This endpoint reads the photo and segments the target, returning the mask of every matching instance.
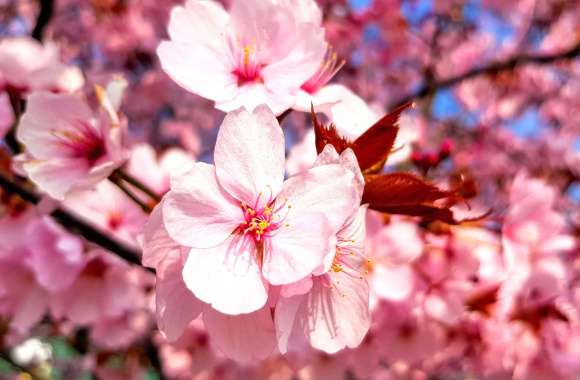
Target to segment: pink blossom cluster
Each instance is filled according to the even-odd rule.
[[[345,379],[394,380],[461,379],[510,380],[579,379],[580,356],[580,120],[576,113],[580,91],[579,7],[557,0],[449,2],[432,0],[327,1],[323,0],[89,0],[0,2],[0,378],[77,379]]]

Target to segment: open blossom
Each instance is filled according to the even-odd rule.
[[[27,110],[23,116],[17,132],[18,139],[26,148],[25,154],[20,157],[23,170],[36,185],[52,197],[61,200],[71,191],[89,189],[108,176],[124,162],[125,154],[123,146],[124,128],[117,112],[125,81],[112,81],[106,91],[98,86],[97,93],[102,107],[95,114],[84,101],[72,94],[54,94],[46,92],[38,92],[31,95],[28,100]]]
[[[220,129],[214,155],[215,166],[197,163],[190,170],[173,174],[171,189],[153,212],[143,234],[143,264],[157,269],[156,301],[158,326],[168,339],[177,340],[192,320],[201,315],[213,344],[228,357],[243,362],[266,358],[278,347],[272,309],[276,306],[278,288],[270,285],[292,284],[289,288],[302,281],[309,282],[312,273],[317,273],[316,285],[326,286],[332,283],[327,274],[334,267],[334,274],[344,264],[344,274],[348,273],[350,236],[345,225],[360,226],[361,217],[354,217],[358,222],[347,223],[351,215],[363,215],[357,210],[362,194],[362,177],[353,154],[350,150],[332,162],[321,158],[318,166],[284,181],[284,144],[282,131],[271,111],[263,105],[251,113],[243,109],[228,114]],[[341,302],[342,310],[352,303],[368,316],[368,288],[364,291],[365,282],[357,274],[356,279],[362,288],[353,289],[357,293]],[[354,339],[345,338],[349,346],[357,345],[358,334]],[[368,327],[363,323],[356,327],[364,335]],[[347,334],[348,326],[343,326],[340,334]],[[339,255],[336,248],[343,245],[344,249]],[[324,326],[320,323],[316,328],[323,332]],[[346,345],[338,341],[338,346],[334,351]]]
[[[108,180],[104,180],[95,185],[93,189],[85,191],[80,191],[69,195],[63,203],[63,206],[70,210],[121,240],[130,245],[136,244],[136,237],[140,232],[146,220],[146,215],[140,207],[134,202],[121,190]]]
[[[218,134],[214,156],[215,166],[198,162],[190,171],[172,178],[171,189],[163,201],[163,220],[169,235],[182,246],[191,247],[183,273],[187,286],[197,297],[223,313],[233,314],[248,313],[259,309],[266,303],[269,284],[280,285],[298,281],[312,273],[321,263],[328,251],[331,238],[357,203],[352,172],[337,164],[319,166],[284,181],[284,136],[272,112],[265,106],[260,106],[252,114],[242,109],[226,115]]]
[[[159,205],[154,210],[144,231],[143,242],[143,264],[155,268],[157,273],[156,296],[156,315],[158,327],[168,341],[174,342],[183,339],[183,335],[189,325],[201,315],[206,329],[212,340],[212,345],[221,351],[229,358],[245,363],[255,360],[262,360],[269,356],[274,350],[276,345],[275,340],[274,324],[268,305],[254,312],[238,315],[223,314],[216,310],[210,305],[199,300],[186,286],[182,273],[189,249],[180,245],[170,237],[163,223],[163,206]]]
[[[57,46],[51,42],[43,44],[29,37],[19,37],[17,38],[6,38],[0,41],[0,87],[5,87],[22,92],[28,92],[42,90],[56,92],[72,92],[82,87],[84,81],[81,71],[77,68],[64,65],[60,61]]]
[[[565,233],[566,223],[564,216],[553,209],[556,195],[555,190],[541,181],[529,178],[525,174],[521,173],[516,176],[513,182],[510,194],[511,205],[503,225],[503,242],[506,258],[506,264],[509,270],[514,270],[520,273],[538,260],[554,257],[559,253],[572,249],[575,243],[573,238]]]
[[[365,224],[367,206],[354,208],[336,233],[335,241],[321,266],[313,274],[298,282],[281,287],[280,293],[276,306],[276,326],[278,338],[278,346],[281,352],[294,348],[306,338],[313,347],[331,353],[347,347],[358,347],[370,327],[369,298],[369,287],[365,277],[368,265],[368,261],[364,253],[366,229]],[[339,157],[333,146],[327,145],[315,163],[315,167],[326,165],[339,164],[352,171],[355,177],[354,188],[359,204],[365,184],[353,151],[347,148]]]
[[[19,332],[25,332],[42,319],[49,305],[50,298],[67,289],[73,284],[85,263],[82,241],[66,232],[49,218],[37,216],[33,211],[28,211],[16,216],[10,216],[6,215],[0,218],[0,316],[12,318],[12,328]],[[23,235],[35,238],[29,239],[22,239]]]
[[[276,115],[293,106],[299,88],[318,71],[325,54],[326,44],[320,22],[304,16],[304,8],[317,8],[310,0],[293,1],[287,0],[233,0],[228,14],[218,2],[193,0],[188,0],[185,6],[179,6],[173,9],[168,29],[170,40],[162,42],[157,51],[164,71],[181,86],[192,92],[216,102],[216,108],[228,112],[243,106],[251,111],[260,104],[267,104]]]

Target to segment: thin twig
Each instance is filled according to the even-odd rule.
[[[22,98],[19,92],[9,88],[7,92],[14,117],[14,121],[8,132],[5,136],[5,141],[7,145],[14,154],[17,154],[21,152],[21,147],[16,138],[16,130],[20,122],[21,117],[25,107],[25,102]]]
[[[161,200],[161,196],[153,190],[136,178],[121,169],[117,169],[111,176],[116,176],[129,184],[142,192],[153,200],[158,204]]]
[[[109,175],[109,180],[113,183],[126,195],[135,203],[146,213],[148,214],[152,212],[152,208],[147,204],[145,203],[134,194],[127,188],[125,183],[119,176],[115,174],[118,172],[114,172],[110,177]]]
[[[32,32],[32,37],[38,41],[42,41],[44,33],[45,28],[49,23],[54,13],[54,0],[40,0],[39,2],[40,8],[36,23],[34,28]]]
[[[389,106],[388,109],[393,109],[410,101],[423,98],[432,94],[439,90],[451,87],[463,81],[477,76],[491,74],[496,74],[503,71],[515,69],[517,66],[529,64],[548,64],[563,60],[572,59],[580,55],[580,42],[570,49],[554,54],[532,55],[520,55],[504,61],[492,63],[486,66],[473,69],[463,74],[453,77],[425,84],[416,91],[398,100]]]
[[[292,108],[290,108],[288,109],[278,116],[277,115],[277,120],[280,125],[282,125],[283,122],[292,111]]]
[[[141,266],[140,257],[140,253],[136,250],[102,232],[79,217],[62,208],[58,208],[50,214],[52,218],[70,232],[82,236],[88,241],[98,245],[103,248],[113,253],[127,262]],[[35,205],[40,202],[40,196],[11,180],[0,174],[0,187],[4,188],[7,192],[15,194],[19,196],[25,201]],[[153,272],[149,267],[144,269]]]

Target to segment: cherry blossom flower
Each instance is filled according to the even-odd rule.
[[[97,93],[102,108],[95,114],[84,101],[75,95],[40,92],[32,94],[28,100],[27,110],[23,116],[16,135],[26,149],[25,155],[20,157],[22,168],[34,183],[52,197],[61,200],[71,191],[89,189],[109,175],[125,161],[125,154],[123,146],[124,134],[124,127],[117,112],[124,82],[120,80],[111,83],[105,90],[97,86]]]
[[[157,271],[156,304],[156,315],[159,328],[165,337],[170,341],[179,340],[193,320],[202,315],[208,333],[212,338],[212,344],[228,357],[243,363],[264,359],[272,353],[275,347],[275,335],[273,321],[267,305],[255,312],[234,316],[221,313],[197,298],[186,286],[182,274],[189,249],[180,245],[173,241],[165,229],[162,216],[163,206],[159,205],[154,210],[150,220],[145,228],[143,240],[144,250],[143,261],[145,265],[155,267]]]
[[[284,141],[282,132],[274,116],[267,107],[263,106],[250,113],[244,110],[238,110],[227,115],[219,131],[214,156],[216,166],[198,163],[188,172],[172,178],[171,189],[163,200],[163,220],[170,237],[181,245],[191,248],[183,273],[187,286],[197,297],[223,313],[234,314],[247,313],[260,309],[266,302],[269,284],[275,285],[288,284],[306,277],[319,266],[328,250],[329,242],[357,201],[352,185],[354,174],[338,164],[319,166],[284,181]]]
[[[186,89],[201,96],[216,101],[216,108],[228,112],[243,106],[251,111],[260,104],[267,104],[276,115],[293,106],[298,90],[318,69],[326,51],[324,32],[319,23],[303,17],[302,6],[295,5],[312,1],[234,0],[228,13],[218,3],[206,1],[188,0],[186,5],[173,8],[168,28],[170,40],[162,42],[157,51],[163,68],[178,84]]]
[[[336,241],[320,268],[313,275],[293,284],[282,286],[276,308],[276,326],[280,351],[285,353],[289,345],[296,345],[296,340],[307,339],[312,346],[329,353],[333,353],[346,347],[358,347],[370,327],[369,300],[369,287],[365,277],[369,261],[364,254],[366,206],[362,206],[353,211],[337,232]],[[362,196],[364,181],[354,154],[351,149],[345,150],[339,157],[333,146],[327,145],[316,161],[315,167],[339,163],[352,172],[356,177],[355,187],[359,201]]]
[[[60,62],[58,48],[54,43],[47,43],[43,45],[34,39],[26,37],[6,38],[0,41],[0,87],[4,86],[20,92],[27,92],[42,90],[56,92],[73,92],[82,87],[84,80],[82,74],[78,68],[64,65]]]

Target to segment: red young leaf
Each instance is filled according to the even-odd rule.
[[[396,125],[402,112],[409,108],[413,104],[410,102],[399,107],[392,112],[383,117],[356,139],[352,145],[353,150],[358,160],[360,168],[363,172],[368,169],[373,168],[377,171],[381,169],[393,148],[394,143],[399,129]]]
[[[454,192],[440,189],[437,187],[410,173],[392,173],[388,174],[367,176],[362,203],[369,203],[371,208],[377,207],[392,206],[417,205],[427,203],[431,203],[437,200],[454,196]]]
[[[439,220],[448,224],[455,225],[463,222],[455,220],[453,213],[450,209],[427,205],[403,205],[401,206],[370,206],[371,209],[378,211],[387,213],[422,217],[423,218],[429,220]]]
[[[346,140],[339,135],[334,125],[324,126],[318,119],[314,111],[314,107],[311,105],[311,116],[314,128],[315,136],[315,141],[317,153],[320,154],[324,148],[327,144],[331,144],[336,150],[339,154],[346,149],[351,146],[351,143]]]

